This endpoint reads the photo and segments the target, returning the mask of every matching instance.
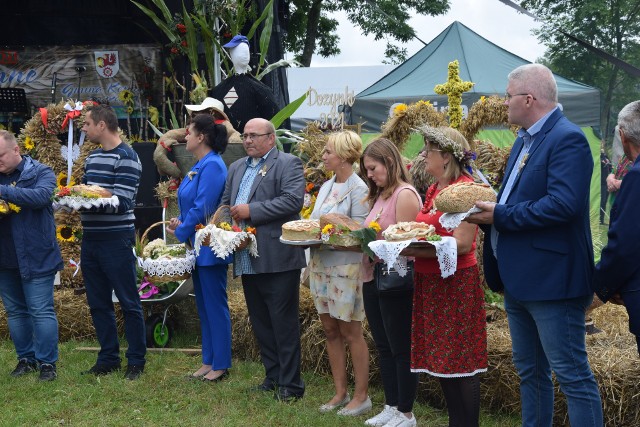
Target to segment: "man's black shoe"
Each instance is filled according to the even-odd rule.
[[[277,388],[277,384],[269,379],[265,379],[261,384],[254,386],[250,388],[250,391],[263,392],[271,392],[276,390]]]
[[[56,379],[57,375],[56,368],[54,365],[46,363],[42,363],[40,366],[40,370],[39,381],[52,381]]]
[[[14,377],[19,377],[26,374],[38,371],[38,366],[36,362],[29,362],[28,359],[20,359],[15,369],[9,374]]]
[[[284,402],[293,402],[298,400],[302,398],[305,392],[296,393],[286,388],[282,387],[274,394],[274,398],[279,401]]]
[[[137,380],[144,371],[144,365],[128,365],[125,373],[124,378],[130,380]]]
[[[121,368],[121,364],[113,365],[109,365],[97,364],[88,370],[80,372],[83,376],[89,374],[97,376],[103,376],[111,373],[115,371],[119,371]]]

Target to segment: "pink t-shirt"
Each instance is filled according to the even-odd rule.
[[[396,209],[397,199],[400,192],[406,189],[413,192],[416,196],[420,205],[422,204],[419,194],[414,187],[408,184],[404,184],[397,187],[396,189],[388,199],[378,198],[374,204],[369,214],[364,222],[365,227],[375,220],[381,226],[381,231],[376,239],[381,240],[382,238],[381,232],[387,229],[389,226],[397,223],[396,216]],[[373,280],[373,274],[374,264],[368,256],[363,255],[362,272],[363,282],[368,282]]]

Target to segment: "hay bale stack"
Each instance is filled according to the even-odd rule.
[[[54,293],[54,305],[58,319],[59,335],[59,342],[65,342],[71,340],[96,340],[95,332],[85,294],[76,294],[73,289],[57,287]],[[9,334],[4,307],[0,304],[0,338],[6,339],[9,338]],[[116,303],[116,320],[120,335],[124,332],[123,318],[118,305]]]
[[[595,322],[605,333],[587,336],[587,346],[589,361],[599,387],[603,403],[605,425],[620,426],[640,426],[640,407],[635,403],[640,392],[640,385],[637,380],[640,375],[640,364],[634,336],[628,332],[628,317],[624,307],[607,304],[594,311],[593,316]],[[489,371],[483,376],[481,391],[483,406],[506,412],[520,413],[519,379],[511,360],[511,343],[507,321],[502,320],[488,324]],[[568,425],[566,401],[556,382],[556,398],[554,412],[554,425]]]

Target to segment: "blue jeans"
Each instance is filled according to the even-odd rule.
[[[130,365],[145,365],[146,344],[145,327],[140,299],[137,289],[136,260],[133,250],[134,240],[122,238],[110,240],[98,241],[83,240],[81,248],[81,268],[86,289],[87,299],[97,337],[101,347],[97,360],[97,364],[108,365],[116,365],[120,363],[118,334],[112,297],[112,289],[117,297],[124,317],[125,333],[128,344],[126,356]]]
[[[505,291],[505,305],[512,339],[513,361],[519,375],[522,410],[522,426],[552,426],[554,393],[551,371],[555,373],[561,389],[567,398],[569,418],[572,426],[603,426],[602,406],[598,386],[588,363],[585,341],[585,331],[584,312],[591,302],[592,296],[562,300],[542,301],[518,301]]]
[[[30,362],[35,362],[55,364],[58,358],[58,324],[54,306],[53,290],[55,273],[48,275],[27,280],[22,279],[17,268],[8,270],[0,270],[0,293],[7,315],[10,334],[16,349],[18,359],[26,359]]]

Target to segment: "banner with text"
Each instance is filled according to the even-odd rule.
[[[126,107],[118,96],[124,90],[130,90],[134,95],[134,113],[146,106],[147,100],[151,105],[158,106],[161,100],[162,92],[161,49],[159,45],[140,44],[134,45],[57,46],[0,47],[0,88],[22,88],[32,109],[69,99],[82,101],[94,99],[100,102],[108,101],[116,110],[120,118],[126,117]]]

